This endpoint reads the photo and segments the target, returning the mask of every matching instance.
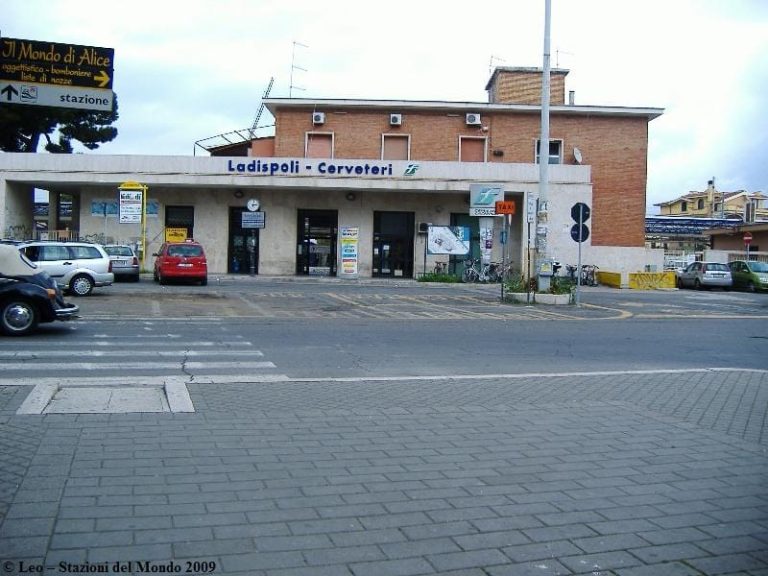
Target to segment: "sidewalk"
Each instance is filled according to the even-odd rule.
[[[33,567],[44,574],[169,572],[223,575],[380,575],[461,574],[465,575],[588,574],[629,576],[668,575],[768,575],[768,373],[757,371],[704,371],[520,377],[516,379],[368,382],[296,382],[188,385],[197,413],[173,414],[16,416],[29,387],[0,388],[0,571],[15,576]]]

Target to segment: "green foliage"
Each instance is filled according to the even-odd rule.
[[[429,272],[419,276],[416,281],[423,282],[428,282],[451,283],[456,283],[461,282],[459,278],[451,274],[441,273]]]
[[[536,282],[533,277],[528,285],[524,275],[519,275],[507,281],[504,286],[505,291],[513,293],[525,293],[529,291],[536,292]]]
[[[556,294],[569,294],[574,291],[575,285],[570,278],[559,276],[553,276],[551,279],[549,293]]]
[[[37,152],[41,137],[46,139],[45,150],[51,153],[73,153],[72,140],[77,141],[90,150],[97,149],[99,145],[113,140],[117,135],[117,129],[110,125],[118,119],[117,96],[113,97],[113,110],[109,112],[40,106],[22,105],[0,105],[0,150],[7,152]],[[54,141],[51,136],[58,128],[58,141]]]
[[[527,285],[525,276],[521,275],[512,279],[505,283],[505,291],[512,293],[519,293],[534,292],[539,293],[537,278],[532,277]],[[570,294],[574,288],[574,284],[569,278],[558,276],[553,276],[550,282],[550,286],[546,293],[557,294]]]

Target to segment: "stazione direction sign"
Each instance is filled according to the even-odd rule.
[[[71,108],[111,111],[113,106],[113,95],[112,90],[114,49],[9,38],[0,38],[0,104],[38,105]]]

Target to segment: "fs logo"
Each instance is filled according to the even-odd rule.
[[[420,166],[417,164],[409,164],[404,173],[405,176],[411,176],[415,175],[418,170]]]
[[[500,194],[500,188],[481,188],[477,193],[474,199],[473,204],[477,206],[486,206],[494,204],[498,198]]]

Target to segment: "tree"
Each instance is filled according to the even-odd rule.
[[[6,104],[0,105],[0,149],[6,152],[36,152],[42,136],[46,141],[45,150],[52,153],[73,153],[72,140],[77,141],[90,150],[98,148],[100,144],[112,141],[117,135],[117,129],[110,125],[118,119],[117,95],[113,99],[113,110],[109,112],[41,106]],[[58,141],[53,140],[51,136],[58,129]]]

